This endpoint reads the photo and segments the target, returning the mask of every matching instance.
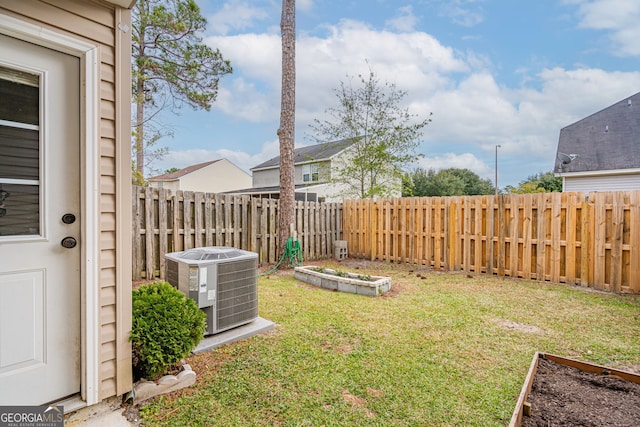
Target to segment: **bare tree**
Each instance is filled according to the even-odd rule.
[[[339,105],[326,110],[327,119],[323,121],[316,119],[311,127],[318,142],[346,139],[354,141],[349,148],[351,156],[337,163],[336,171],[331,174],[332,182],[339,184],[343,189],[340,194],[344,197],[355,198],[387,197],[400,191],[404,167],[417,159],[421,155],[415,153],[418,147],[423,128],[430,122],[431,118],[421,119],[400,105],[407,92],[397,89],[395,84],[386,82],[382,83],[370,67],[368,75],[358,74],[360,84],[355,87],[350,83],[341,82],[339,89],[335,90]]]
[[[277,134],[279,138],[280,160],[280,184],[279,217],[278,224],[279,252],[283,251],[290,236],[290,228],[294,223],[295,201],[294,170],[295,120],[295,0],[283,0],[281,22],[282,54],[282,76],[280,125]]]

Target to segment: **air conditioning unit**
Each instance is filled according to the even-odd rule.
[[[165,276],[167,281],[197,303],[199,308],[207,314],[207,326],[206,335],[212,335],[251,322],[258,317],[257,275],[258,254],[230,247],[215,246],[196,248],[184,251],[165,254],[166,267]]]

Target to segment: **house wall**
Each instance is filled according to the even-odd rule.
[[[252,177],[241,169],[226,159],[222,159],[206,167],[199,169],[180,178],[179,189],[183,190],[205,192],[218,193],[249,188],[252,184]]]
[[[346,190],[346,186],[342,184],[328,183],[323,184],[313,185],[307,187],[301,188],[296,189],[296,193],[312,193],[316,194],[319,199],[323,198],[325,202],[339,202],[343,200],[343,195]]]
[[[149,187],[156,188],[161,188],[165,189],[170,190],[173,192],[180,190],[180,184],[179,180],[174,180],[170,181],[150,181],[149,183]]]
[[[255,188],[277,186],[279,186],[279,167],[271,169],[257,171],[253,171],[252,178],[252,186]],[[331,161],[326,161],[324,162],[316,162],[319,166],[318,170],[320,179],[316,182],[321,183],[327,182],[330,178],[330,173]],[[301,185],[306,183],[303,180],[303,164],[298,164],[294,166],[294,181],[295,185]]]
[[[345,195],[348,197],[357,197],[353,194],[346,193],[353,193],[353,189],[344,184],[331,183],[331,173],[345,164],[349,162],[352,156],[352,150],[350,146],[327,161],[315,162],[320,165],[318,169],[320,177],[319,181],[306,184],[303,180],[303,164],[299,164],[295,165],[294,177],[296,185],[308,184],[310,187],[302,188],[297,188],[295,192],[303,192],[316,193],[318,197],[324,197],[326,201],[330,202],[342,200]],[[279,168],[277,167],[272,169],[253,171],[252,182],[254,188],[279,186]],[[392,177],[378,177],[379,182],[384,182],[387,186],[392,187],[388,197],[401,197],[402,182],[400,178]]]
[[[567,176],[563,176],[563,192],[594,192],[623,191],[636,190],[640,189],[640,173],[636,174],[612,175],[584,176],[577,177]]]
[[[319,179],[314,183],[327,183],[330,179],[330,175],[331,161],[323,161],[321,162],[309,162],[304,165],[318,165],[318,171]],[[294,181],[296,185],[312,184],[315,182],[304,182],[303,178],[304,170],[305,168],[303,164],[295,165],[294,176]]]
[[[102,399],[127,392],[132,388],[131,357],[131,348],[128,338],[131,326],[131,244],[130,111],[130,33],[131,21],[130,10],[97,0],[1,0],[0,5],[0,14],[4,14],[95,45],[99,47],[99,105],[98,110],[100,123],[98,140],[86,142],[99,146],[99,158],[97,162],[100,186],[96,190],[99,194],[99,284],[90,283],[86,286],[98,286],[99,323],[99,398]]]
[[[257,171],[253,171],[252,176],[252,187],[255,188],[278,186],[279,184],[279,168],[270,169]]]

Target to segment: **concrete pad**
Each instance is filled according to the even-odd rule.
[[[130,427],[135,424],[130,423],[123,414],[123,409],[118,398],[114,397],[94,405],[80,409],[76,411],[65,415],[65,419],[64,423],[65,427],[74,427],[78,426],[87,427]]]
[[[245,339],[263,333],[267,332],[275,328],[275,323],[260,317],[247,324],[213,335],[205,337],[198,345],[193,352],[195,354],[211,350],[226,344]]]

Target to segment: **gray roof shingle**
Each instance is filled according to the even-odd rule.
[[[294,150],[294,164],[298,164],[313,161],[317,161],[330,159],[331,157],[347,148],[355,142],[352,138],[319,144],[311,146],[301,147]],[[277,168],[280,166],[280,156],[277,156],[250,169],[255,170]]]
[[[557,152],[555,163],[554,172],[559,173],[581,172],[640,168],[640,92],[639,92],[560,130]],[[563,154],[576,156],[570,163],[565,164],[557,158]]]

